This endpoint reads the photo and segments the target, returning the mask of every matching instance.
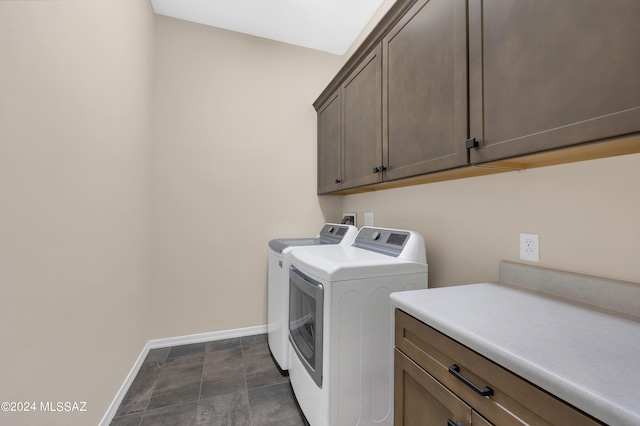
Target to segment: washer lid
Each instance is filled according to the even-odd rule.
[[[320,238],[283,238],[281,239],[274,239],[269,242],[269,248],[275,252],[281,254],[285,249],[290,247],[305,246],[316,246],[320,244]]]
[[[351,246],[334,245],[318,247],[312,250],[299,249],[293,250],[291,264],[306,274],[325,281],[333,282],[369,278],[403,275],[421,273],[427,273],[428,268],[426,263],[415,262]]]
[[[358,230],[355,226],[339,224],[327,223],[323,227],[318,235],[314,238],[284,238],[274,239],[269,242],[270,249],[277,253],[281,254],[286,249],[290,247],[311,246],[315,246],[323,244],[342,244],[347,245],[351,244],[358,234]]]

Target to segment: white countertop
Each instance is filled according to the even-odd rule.
[[[496,284],[481,283],[468,285],[402,292],[391,294],[391,304],[477,352],[598,419],[611,425],[640,425],[640,323]]]

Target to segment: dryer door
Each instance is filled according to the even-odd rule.
[[[323,328],[324,289],[322,284],[308,277],[293,266],[290,268],[289,327],[289,339],[296,354],[310,375],[318,386],[322,386]]]

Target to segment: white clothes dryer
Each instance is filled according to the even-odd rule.
[[[268,287],[268,343],[272,354],[281,369],[286,371],[289,367],[288,313],[289,303],[289,276],[290,254],[293,249],[299,247],[316,247],[335,244],[343,244],[348,245],[352,243],[358,231],[355,226],[339,224],[326,223],[315,238],[284,238],[274,239],[269,242]]]
[[[320,247],[314,250],[294,250],[291,254],[289,317],[290,360],[289,375],[295,395],[304,414],[311,426],[393,425],[393,308],[388,299],[392,292],[428,288],[428,270],[424,241],[420,234],[412,231],[367,227],[363,227],[351,245]]]

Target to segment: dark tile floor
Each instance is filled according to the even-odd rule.
[[[270,354],[266,334],[151,350],[140,369],[117,411],[110,426],[203,426],[207,425],[230,426],[260,426],[264,425],[297,426],[306,425],[295,400],[288,377],[281,374]]]

